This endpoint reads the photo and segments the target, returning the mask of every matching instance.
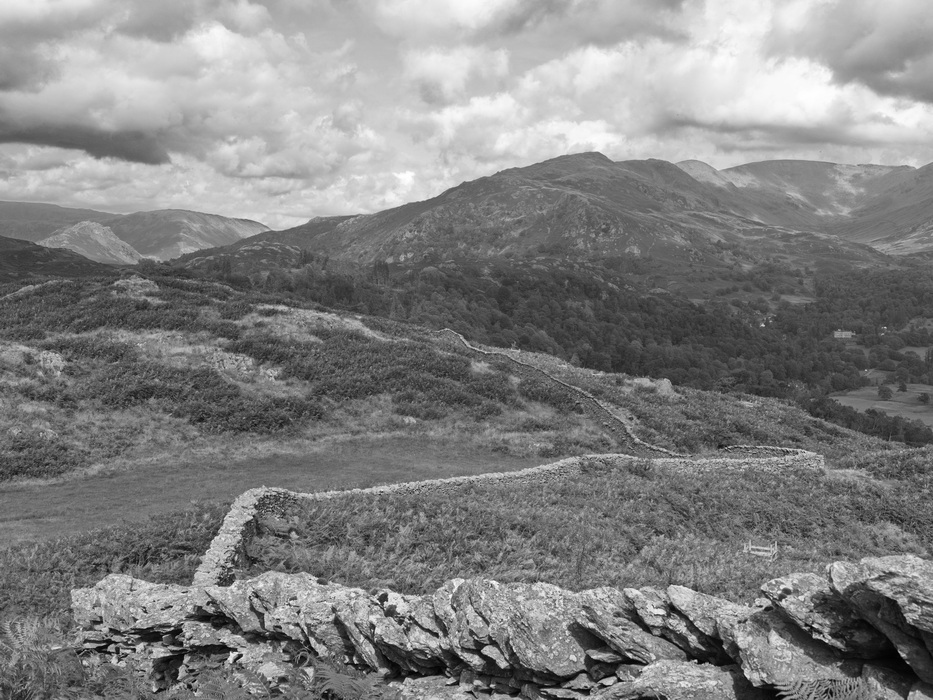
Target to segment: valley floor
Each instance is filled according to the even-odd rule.
[[[0,542],[7,544],[58,537],[126,522],[138,522],[158,514],[186,509],[193,501],[229,501],[248,489],[260,486],[276,486],[303,492],[348,488],[520,469],[553,461],[545,457],[521,457],[500,453],[466,440],[437,440],[429,436],[401,435],[384,437],[334,438],[281,446],[281,450],[267,455],[226,461],[221,454],[205,459],[198,456],[139,464],[130,469],[54,483],[0,485]]]
[[[885,401],[878,397],[878,387],[872,386],[831,395],[833,399],[841,404],[863,412],[869,409],[878,409],[891,416],[898,416],[912,420],[917,420],[928,426],[933,428],[933,405],[920,403],[919,396],[922,392],[933,395],[933,385],[912,383],[907,385],[907,392],[897,392],[897,385],[889,385],[893,393],[892,399]]]

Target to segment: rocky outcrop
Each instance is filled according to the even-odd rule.
[[[134,248],[118,238],[109,227],[93,221],[84,221],[57,230],[50,236],[37,242],[41,245],[50,248],[63,248],[71,250],[97,262],[120,265],[133,265],[143,258]]]
[[[300,655],[336,660],[386,676],[397,697],[414,699],[521,696],[527,698],[684,699],[773,697],[774,689],[791,698],[831,697],[922,698],[930,696],[931,606],[933,602],[933,563],[909,555],[832,564],[825,577],[795,573],[762,586],[773,606],[745,607],[682,587],[569,591],[544,583],[501,583],[484,579],[454,579],[427,595],[405,595],[386,590],[366,591],[317,580],[306,574],[269,573],[229,585],[176,586],[148,583],[122,575],[110,575],[92,588],[73,591],[73,608],[84,648],[118,663],[131,659],[156,687],[192,682],[207,659],[248,667],[275,682],[287,676]]]
[[[933,684],[933,569],[933,562],[909,555],[863,559],[858,565],[841,562],[833,564],[829,569],[829,577],[832,586],[855,612],[891,641],[899,654],[922,681]]]
[[[787,617],[813,638],[850,655],[867,659],[876,658],[890,654],[892,644],[880,632],[859,616],[853,609],[831,585],[827,578],[804,572],[773,580],[762,587],[762,591]]]

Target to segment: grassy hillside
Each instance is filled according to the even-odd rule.
[[[208,450],[217,446],[229,460],[231,445],[245,453],[293,441],[312,441],[339,435],[398,433],[471,436],[500,452],[522,456],[554,457],[616,448],[601,424],[578,413],[573,400],[532,378],[518,376],[508,362],[478,358],[421,327],[328,312],[311,303],[284,303],[282,298],[237,290],[215,283],[166,277],[58,282],[0,299],[0,409],[10,437],[0,452],[0,481],[55,478],[116,464],[128,469],[140,460],[176,455],[178,448]],[[565,379],[634,414],[641,437],[678,450],[697,451],[735,443],[787,443],[831,449],[852,437],[774,400],[754,399],[751,405],[715,394],[686,389],[664,398],[625,377],[556,364]]]
[[[287,528],[270,523],[250,548],[256,562],[240,575],[247,578],[268,570],[304,571],[325,579],[363,588],[382,587],[414,594],[429,593],[452,577],[484,576],[501,581],[543,580],[575,591],[606,585],[622,588],[676,584],[750,604],[760,583],[793,571],[823,572],[828,562],[900,553],[930,556],[933,545],[933,521],[921,483],[929,487],[933,470],[925,466],[908,475],[894,469],[887,484],[868,479],[855,481],[835,473],[802,472],[779,474],[750,471],[737,474],[689,473],[639,460],[626,468],[609,469],[594,459],[582,478],[557,484],[525,485],[519,490],[504,484],[464,486],[459,494],[380,495],[307,504],[287,519]],[[758,544],[777,542],[780,555],[774,562],[743,554],[743,544],[750,540]],[[874,465],[889,464],[890,456],[880,455]]]
[[[601,420],[581,411],[575,394],[497,355],[480,355],[422,326],[334,312],[294,298],[177,277],[157,276],[59,281],[18,292],[15,285],[0,286],[0,421],[7,432],[0,451],[0,531],[11,545],[0,550],[0,620],[24,614],[66,619],[70,590],[115,571],[154,581],[188,583],[234,494],[261,483],[308,491],[514,469],[566,456],[626,449]],[[839,471],[830,478],[794,475],[699,476],[670,474],[641,462],[629,470],[591,473],[556,490],[476,487],[451,503],[426,497],[373,499],[303,514],[299,527],[310,539],[284,542],[268,535],[256,544],[257,567],[306,570],[352,584],[418,591],[452,576],[483,574],[510,580],[546,580],[572,587],[677,582],[737,599],[750,597],[763,579],[791,568],[817,570],[826,560],[903,551],[929,553],[932,527],[925,505],[929,492],[928,453],[889,449],[887,444],[825,423],[778,399],[710,393],[576,367],[549,355],[510,351],[511,355],[593,395],[630,421],[639,438],[680,451],[707,455],[723,445],[753,443],[797,446],[822,452]],[[745,539],[779,541],[783,557],[772,567],[738,554]],[[439,523],[458,535],[444,544],[436,540]],[[349,527],[357,536],[334,540]]]
[[[168,277],[58,281],[11,295],[13,286],[0,289],[0,414],[7,438],[0,447],[0,529],[8,542],[45,539],[124,519],[132,522],[183,508],[192,497],[225,501],[251,486],[276,485],[307,491],[521,468],[571,455],[627,449],[600,420],[581,412],[574,396],[539,377],[521,373],[505,358],[482,357],[422,327],[331,312],[314,305],[207,282]],[[515,353],[520,358],[597,397],[628,417],[639,438],[680,452],[707,453],[723,445],[755,443],[806,447],[834,457],[858,449],[874,449],[878,443],[815,419],[777,400],[723,395],[687,389],[669,393],[629,377],[578,368],[544,354]]]
[[[41,282],[52,277],[87,277],[113,275],[113,270],[109,266],[93,261],[69,250],[57,248],[47,248],[31,242],[0,236],[0,285],[13,282],[15,289],[31,282]]]

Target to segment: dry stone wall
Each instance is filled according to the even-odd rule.
[[[762,588],[775,605],[750,609],[674,585],[665,589],[598,589],[574,593],[546,584],[503,584],[482,579],[454,579],[429,596],[408,596],[389,591],[373,593],[315,580],[306,574],[268,573],[251,580],[234,581],[234,570],[246,562],[259,518],[286,515],[295,506],[309,502],[369,495],[456,491],[475,483],[531,484],[558,482],[597,470],[639,465],[667,470],[766,471],[824,470],[823,456],[803,450],[764,446],[732,446],[710,457],[691,457],[645,443],[635,435],[627,419],[595,397],[511,355],[475,347],[454,331],[444,330],[446,338],[484,356],[502,356],[526,376],[542,376],[572,392],[591,416],[601,421],[633,453],[577,456],[531,469],[311,494],[266,487],[246,491],[234,502],[188,587],[158,585],[112,574],[92,588],[73,591],[73,607],[85,647],[120,663],[131,659],[157,687],[168,687],[194,674],[206,655],[226,654],[227,662],[255,670],[274,682],[288,673],[296,648],[394,675],[394,696],[403,700],[517,696],[534,699],[623,698],[770,698],[773,694],[759,689],[786,689],[790,698],[809,698],[823,686],[895,700],[926,689],[922,682],[933,682],[929,629],[914,621],[933,619],[933,608],[909,619],[910,630],[863,594],[858,571],[836,564],[828,581],[787,577]],[[929,564],[888,562],[913,575]]]
[[[496,350],[489,350],[473,345],[457,332],[450,329],[443,329],[439,334],[448,338],[471,351],[486,357],[496,357],[504,359],[513,364],[519,374],[536,378],[543,377],[549,381],[560,386],[568,392],[575,396],[584,412],[598,422],[602,422],[604,426],[621,444],[626,445],[636,454],[647,455],[656,455],[661,454],[673,457],[681,457],[685,455],[645,442],[635,435],[629,421],[616,410],[584,390],[555,377],[539,367],[524,361],[510,353]]]
[[[821,455],[798,449],[764,446],[732,446],[721,451],[719,456],[708,458],[694,458],[646,443],[635,435],[626,419],[591,394],[507,353],[480,348],[471,344],[456,331],[445,329],[438,334],[478,354],[505,358],[526,376],[543,377],[574,394],[588,413],[621,438],[620,443],[630,445],[634,454],[608,454],[569,458],[550,464],[507,473],[493,473],[347,490],[311,493],[298,493],[276,488],[263,487],[247,491],[235,500],[194,576],[194,585],[228,585],[233,581],[235,569],[246,562],[247,548],[255,535],[257,519],[263,516],[282,516],[292,506],[307,502],[376,494],[434,492],[460,489],[469,484],[506,482],[512,484],[553,482],[579,476],[586,467],[617,468],[649,455],[650,462],[670,469],[700,471],[717,470],[721,471],[823,469],[824,461]]]
[[[551,464],[510,472],[500,472],[355,489],[312,493],[299,493],[277,488],[263,487],[247,491],[235,500],[195,574],[194,585],[227,585],[232,582],[234,569],[246,562],[247,547],[256,533],[256,520],[263,516],[284,516],[290,507],[309,502],[367,495],[457,491],[471,484],[507,483],[512,484],[557,482],[580,476],[586,470],[619,468],[637,461],[679,471],[766,471],[823,470],[825,466],[823,456],[808,451],[774,447],[738,446],[733,450],[738,457],[690,458],[686,457],[646,459],[630,455],[606,454],[567,458]],[[755,452],[761,456],[745,457],[744,451]]]
[[[275,684],[299,673],[294,663],[307,653],[377,672],[390,683],[387,696],[408,700],[505,700],[508,696],[537,700],[631,700],[660,697],[669,700],[762,700],[780,695],[787,700],[923,700],[933,694],[933,563],[908,554],[831,564],[824,575],[792,574],[763,585],[764,600],[750,608],[676,585],[659,588],[600,588],[575,592],[544,583],[502,583],[482,578],[454,579],[426,595],[404,595],[388,590],[367,591],[319,581],[309,575],[272,572],[228,586],[183,586],[147,583],[117,573],[71,595],[83,648],[114,664],[132,663],[158,689],[196,681],[198,669],[219,659],[236,667],[247,667]]]

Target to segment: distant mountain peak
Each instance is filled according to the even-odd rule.
[[[178,209],[166,209],[130,214],[108,223],[116,236],[133,247],[143,255],[161,260],[166,260],[203,249],[231,244],[243,239],[269,230],[268,226],[252,220],[231,218],[217,215]]]
[[[712,166],[702,161],[690,159],[678,162],[675,165],[693,178],[700,182],[704,182],[721,187],[728,187],[733,183],[718,170]]]
[[[48,237],[39,241],[38,244],[48,248],[64,248],[75,252],[91,260],[108,264],[134,264],[143,258],[132,246],[119,239],[109,227],[93,221],[84,221],[73,225],[61,228]]]

